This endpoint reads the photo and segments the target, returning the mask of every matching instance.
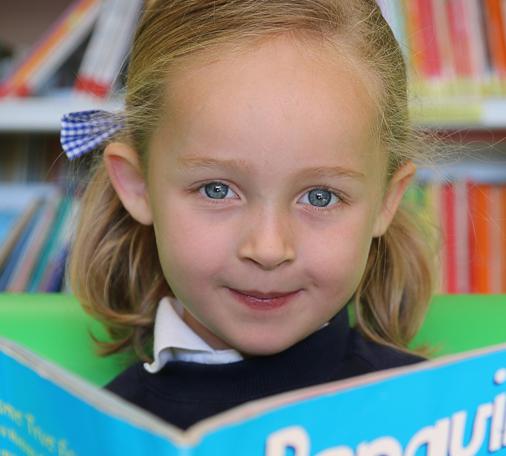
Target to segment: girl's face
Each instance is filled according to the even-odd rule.
[[[386,158],[372,132],[377,114],[361,80],[346,61],[324,49],[304,47],[286,37],[266,42],[240,55],[232,53],[205,65],[196,62],[171,78],[169,86],[169,114],[151,144],[147,181],[147,206],[155,231],[160,261],[166,278],[175,295],[185,306],[184,320],[214,348],[232,347],[246,354],[272,354],[287,348],[320,328],[350,300],[363,275],[372,238],[383,234],[414,169],[401,169],[387,188],[385,174]]]

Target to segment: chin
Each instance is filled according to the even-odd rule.
[[[234,348],[242,354],[246,356],[265,356],[274,355],[283,351],[289,348],[298,342],[298,340],[284,340],[280,339],[274,340],[257,340],[249,342],[242,339],[239,344],[234,344]]]

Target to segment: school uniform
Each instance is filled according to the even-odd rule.
[[[154,361],[150,364],[139,362],[131,366],[106,386],[108,390],[141,407],[178,427],[185,429],[198,421],[249,401],[292,390],[351,377],[376,371],[421,362],[423,358],[396,350],[367,340],[357,331],[349,326],[347,310],[343,309],[323,327],[306,338],[284,351],[273,355],[244,358],[236,350],[214,350],[187,326],[182,319],[182,305],[175,300],[165,297],[160,301],[155,321],[154,344]]]

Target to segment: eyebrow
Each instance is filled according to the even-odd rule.
[[[209,168],[218,168],[234,170],[251,170],[251,166],[246,161],[234,159],[228,159],[220,160],[212,158],[204,157],[186,157],[182,158],[178,158],[177,163],[179,167],[188,169]]]
[[[185,169],[214,168],[229,169],[233,171],[245,171],[249,172],[254,169],[249,163],[243,160],[231,159],[220,160],[206,157],[186,157],[177,159],[178,166]],[[302,169],[297,175],[297,178],[326,177],[346,177],[356,179],[365,179],[365,174],[357,171],[339,166],[333,166],[329,167],[318,167]]]

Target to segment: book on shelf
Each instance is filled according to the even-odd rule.
[[[133,35],[143,2],[143,0],[110,0],[102,3],[101,11],[93,34],[85,52],[75,83],[75,89],[78,93],[91,94],[103,98],[111,92],[115,81],[122,67],[132,41]]]
[[[20,202],[16,205],[12,205],[12,199],[7,199],[3,198],[0,202],[0,271],[4,272],[8,260],[22,234],[25,230],[33,217],[40,203],[39,198],[35,197],[25,203]]]
[[[0,185],[0,292],[21,292],[25,291],[52,292],[62,291],[65,262],[72,233],[75,213],[74,198],[62,195],[61,190],[56,186],[47,184],[17,185]]]
[[[27,54],[14,63],[11,70],[0,83],[0,97],[19,97],[36,95],[48,90],[46,86],[51,77],[60,70],[63,65],[81,45],[86,45],[84,57],[75,80],[75,93],[104,98],[112,91],[114,83],[124,64],[142,4],[142,0],[74,0]]]
[[[493,294],[506,293],[506,176],[503,169],[493,169],[489,166],[475,167],[475,177],[469,165],[453,171],[447,170],[448,176],[441,175],[436,178],[429,174],[421,174],[416,189],[419,194],[418,198],[408,197],[407,201],[409,205],[424,213],[441,232],[440,254],[440,293],[480,293]]]
[[[506,455],[506,344],[420,363],[293,391],[250,402],[201,421],[183,431],[112,394],[49,362],[11,341],[0,338],[0,445],[8,454],[67,455],[130,455],[155,454],[161,456],[190,455],[293,456],[359,456],[472,455]]]
[[[61,291],[65,263],[68,253],[68,246],[71,241],[71,235],[72,233],[71,224],[76,218],[78,207],[78,202],[75,198],[68,196],[63,196],[54,220],[53,232],[48,235],[47,240],[41,253],[38,261],[35,265],[32,270],[30,281],[22,291],[35,292],[42,290],[49,292]]]
[[[504,96],[506,91],[506,2],[502,0],[379,0],[378,3],[402,48],[407,62],[412,88],[417,96],[456,96],[470,97]]]
[[[76,0],[69,6],[49,29],[23,58],[13,66],[12,70],[0,84],[0,97],[11,96],[26,96],[36,94],[39,89],[63,63],[86,37],[98,15],[101,0]]]
[[[411,84],[418,95],[481,97],[506,95],[506,0],[378,0],[379,5],[402,48],[408,65]],[[30,52],[18,62],[0,85],[0,95],[20,95],[35,94],[51,75],[58,71],[64,61],[90,36],[74,84],[75,91],[101,97],[109,95],[128,56],[128,52],[141,9],[145,2],[141,0],[74,0],[44,36],[35,44]]]

